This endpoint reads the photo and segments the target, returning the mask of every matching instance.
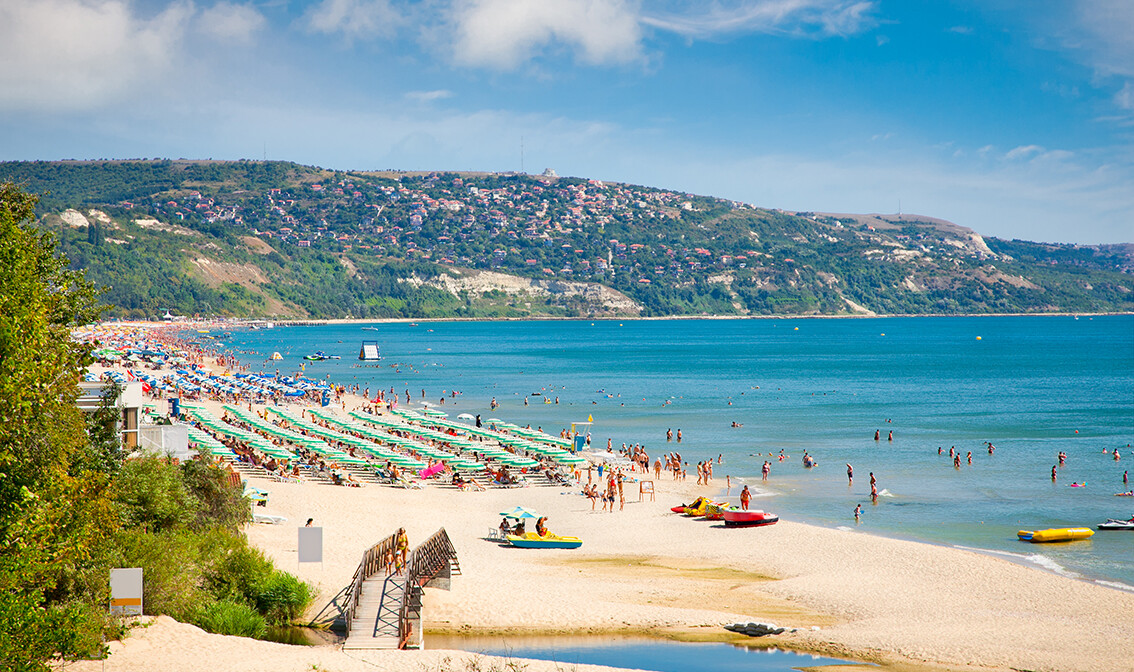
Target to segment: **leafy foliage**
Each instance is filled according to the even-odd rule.
[[[308,604],[311,592],[303,583],[275,570],[250,548],[238,528],[249,518],[248,502],[218,466],[197,460],[179,466],[164,458],[146,457],[125,461],[113,423],[118,413],[109,403],[86,419],[76,405],[81,375],[89,359],[88,349],[71,340],[70,329],[98,318],[97,292],[81,273],[67,268],[67,259],[55,256],[54,236],[31,225],[36,199],[10,184],[0,184],[0,407],[0,670],[48,671],[48,660],[105,656],[104,639],[121,635],[121,626],[107,615],[110,567],[141,566],[145,570],[146,611],[191,619],[199,615],[243,633],[248,631],[247,610],[278,623],[298,616]],[[259,557],[258,569],[239,584],[250,588],[230,595],[241,607],[209,607],[220,599],[206,588],[207,580],[232,555]]]
[[[86,350],[70,341],[69,328],[96,318],[95,292],[79,273],[67,269],[66,260],[55,257],[52,236],[31,226],[35,199],[7,183],[0,185],[0,323],[0,634],[0,668],[28,670],[43,669],[43,661],[51,654],[80,655],[100,646],[89,637],[90,613],[69,603],[76,598],[94,598],[105,592],[99,586],[70,586],[62,577],[99,554],[112,518],[105,499],[106,476],[81,468],[86,442],[84,422],[74,403]],[[74,594],[73,589],[89,587],[93,594]]]

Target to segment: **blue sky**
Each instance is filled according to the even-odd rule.
[[[342,169],[520,170],[525,169],[670,188],[792,210],[894,213],[897,209],[949,219],[986,235],[1056,242],[1134,242],[1134,0],[425,0],[267,0],[244,2],[141,0],[0,0],[0,160],[80,158],[269,158]]]

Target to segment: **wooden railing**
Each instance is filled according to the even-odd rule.
[[[347,634],[349,635],[352,623],[361,595],[363,582],[384,568],[386,558],[388,553],[396,553],[396,544],[397,536],[395,532],[365,551],[353,577],[344,614]]]
[[[416,610],[420,619],[420,597],[424,586],[444,572],[447,579],[453,572],[459,573],[456,551],[443,527],[413,550],[409,556],[405,569],[405,579],[404,595],[399,614],[399,648],[405,648],[412,633],[411,612]]]

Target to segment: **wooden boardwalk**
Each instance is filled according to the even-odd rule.
[[[398,649],[401,639],[399,622],[405,590],[405,579],[401,576],[395,575],[386,577],[373,577],[363,582],[361,596],[352,621],[347,639],[343,645],[343,649]]]
[[[384,557],[396,545],[396,535],[392,535],[366,551],[352,581],[345,614],[347,637],[343,650],[410,648],[423,648],[421,620],[423,588],[430,587],[449,589],[451,576],[461,574],[456,552],[443,528],[412,551],[401,574],[386,576],[384,570]]]

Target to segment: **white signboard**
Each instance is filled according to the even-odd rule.
[[[119,568],[111,570],[110,575],[111,597],[110,609],[112,614],[125,615],[143,615],[143,568]]]
[[[322,562],[323,558],[323,539],[321,527],[300,527],[298,530],[298,562]]]

